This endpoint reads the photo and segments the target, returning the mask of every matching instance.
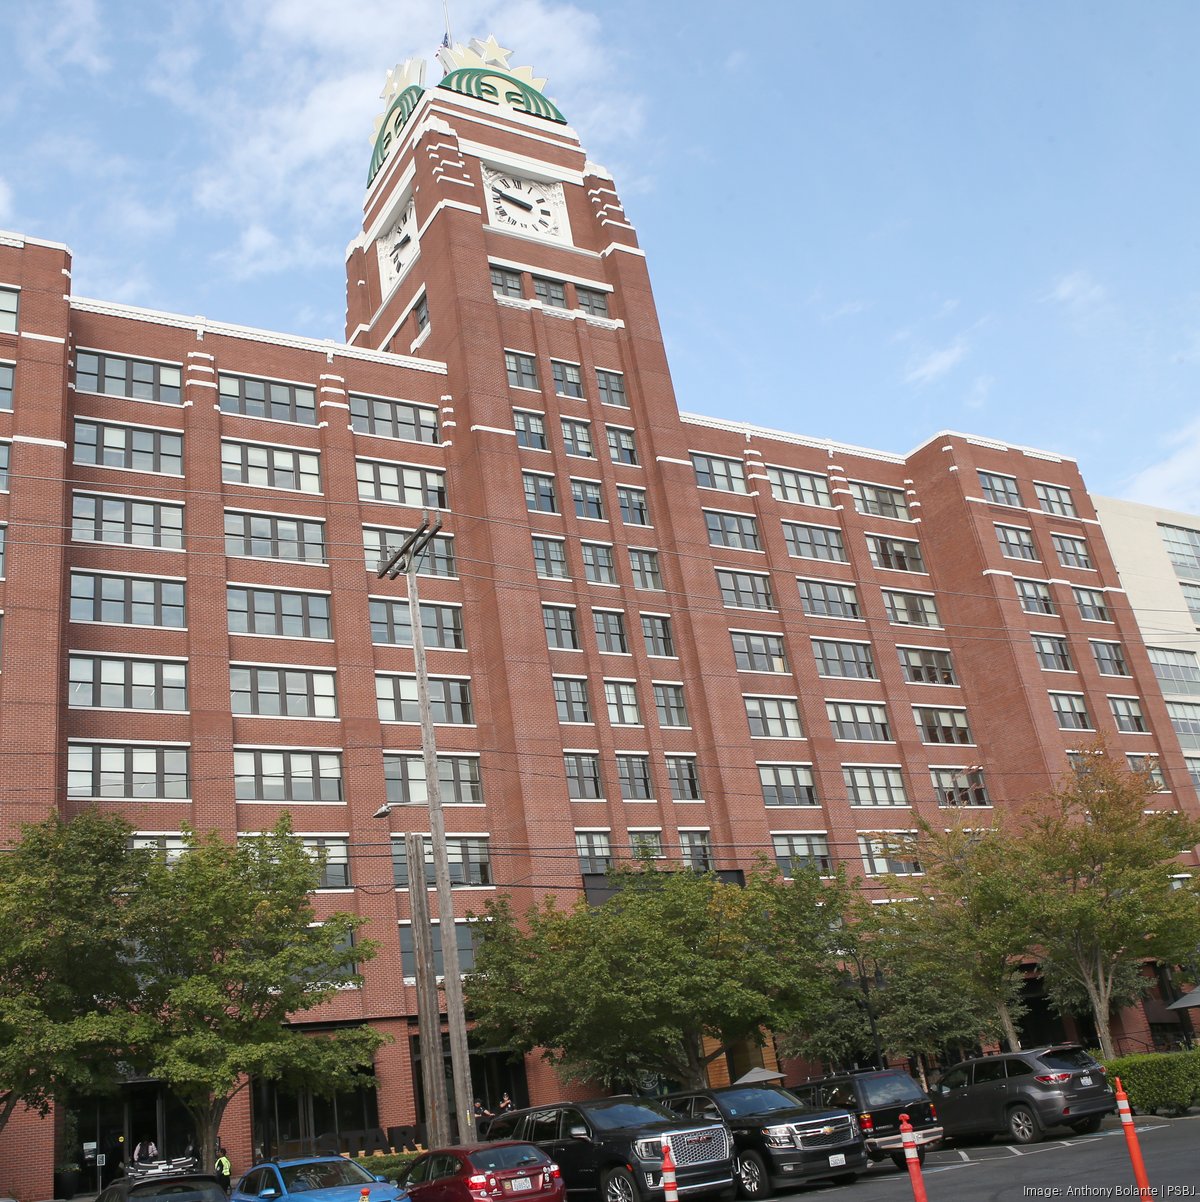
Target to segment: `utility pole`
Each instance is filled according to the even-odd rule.
[[[431,840],[440,923],[443,971],[458,1143],[473,1143],[476,1138],[473,1095],[451,881],[440,789],[440,781],[421,618],[417,576],[418,558],[443,526],[440,515],[431,526],[427,511],[419,527],[406,539],[398,551],[388,553],[376,576],[395,580],[403,571],[406,575],[428,801]],[[415,860],[409,852],[410,899],[425,887],[423,854]],[[437,1039],[437,1065],[441,1068],[440,1025],[436,1023],[432,1033]],[[423,1041],[423,1063],[429,1049]],[[426,932],[431,929],[426,915]],[[418,919],[414,908],[414,929]]]

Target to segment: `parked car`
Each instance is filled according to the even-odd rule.
[[[414,1160],[398,1182],[415,1202],[491,1202],[495,1199],[517,1197],[533,1202],[563,1202],[565,1191],[561,1170],[542,1150],[529,1143],[499,1142],[455,1146],[431,1150]]]
[[[569,1198],[598,1198],[605,1202],[658,1202],[662,1197],[662,1144],[671,1146],[680,1196],[719,1194],[730,1200],[735,1194],[731,1134],[722,1122],[706,1119],[685,1121],[655,1101],[625,1095],[598,1100],[556,1103],[503,1114],[492,1120],[487,1131],[488,1140],[518,1140],[536,1144],[560,1166]]]
[[[1115,1097],[1104,1068],[1079,1045],[1058,1045],[972,1059],[950,1067],[934,1086],[934,1094],[947,1135],[1008,1135],[1014,1143],[1025,1144],[1039,1140],[1047,1128],[1066,1125],[1081,1134],[1098,1131],[1104,1115],[1115,1110]]]
[[[226,1202],[225,1190],[216,1175],[191,1172],[163,1173],[116,1178],[98,1195],[96,1202],[147,1202],[151,1199],[167,1199],[171,1202]]]
[[[943,1137],[938,1114],[927,1092],[905,1071],[894,1069],[846,1072],[812,1080],[789,1090],[808,1105],[845,1108],[855,1113],[864,1138],[869,1159],[875,1161],[890,1157],[899,1169],[906,1168],[900,1124],[900,1114],[908,1114],[919,1161],[923,1164],[927,1147]]]
[[[229,1195],[233,1202],[281,1202],[302,1198],[304,1202],[358,1202],[366,1189],[370,1202],[407,1202],[407,1193],[381,1176],[374,1176],[353,1161],[335,1154],[268,1160],[254,1166],[240,1179]]]
[[[735,1147],[735,1170],[741,1195],[751,1200],[766,1197],[774,1189],[789,1188],[793,1182],[822,1179],[851,1183],[868,1162],[864,1141],[855,1116],[845,1109],[809,1106],[780,1086],[770,1085],[737,1085],[674,1093],[661,1099],[668,1107],[685,1118],[720,1119],[731,1129]]]

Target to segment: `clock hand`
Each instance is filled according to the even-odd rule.
[[[497,198],[516,205],[521,208],[527,211],[533,211],[534,205],[524,200],[509,193],[494,189],[494,194]]]

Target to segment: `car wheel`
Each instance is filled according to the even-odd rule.
[[[891,1153],[891,1158],[898,1169],[905,1172],[907,1169],[907,1159],[906,1154],[903,1150],[899,1152]],[[926,1154],[925,1145],[919,1145],[916,1149],[918,1163],[923,1166]]]
[[[1037,1142],[1041,1137],[1041,1128],[1037,1118],[1033,1111],[1027,1105],[1016,1105],[1010,1109],[1007,1116],[1009,1133],[1014,1143],[1021,1144],[1027,1144]]]
[[[765,1163],[760,1154],[750,1149],[738,1154],[735,1163],[735,1170],[739,1183],[741,1195],[747,1199],[759,1199],[767,1197],[772,1192]]]
[[[622,1168],[614,1168],[605,1175],[602,1192],[603,1202],[639,1202],[635,1181],[629,1172]]]
[[[1097,1114],[1075,1123],[1070,1124],[1072,1129],[1076,1134],[1092,1134],[1100,1130],[1103,1118],[1103,1114]]]

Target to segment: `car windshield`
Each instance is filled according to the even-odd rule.
[[[549,1159],[540,1149],[528,1144],[513,1144],[494,1147],[483,1148],[470,1154],[467,1159],[474,1168],[481,1170],[513,1169],[549,1163]]]
[[[772,1087],[754,1087],[722,1091],[714,1097],[721,1109],[731,1116],[761,1114],[784,1110],[792,1110],[803,1105],[797,1098],[782,1088]]]
[[[903,1073],[891,1073],[861,1078],[859,1084],[865,1106],[869,1108],[925,1100],[924,1092],[914,1079]]]
[[[171,1202],[226,1202],[226,1196],[222,1187],[215,1181],[197,1180],[171,1180],[167,1179],[139,1183],[130,1187],[128,1196],[132,1199],[169,1198]]]
[[[360,1186],[373,1183],[375,1179],[357,1164],[347,1159],[339,1158],[279,1167],[288,1193],[311,1191],[344,1186]]]
[[[1037,1058],[1047,1067],[1058,1070],[1084,1070],[1097,1067],[1097,1062],[1086,1052],[1081,1048],[1056,1048],[1040,1054]]]
[[[678,1123],[679,1117],[656,1103],[644,1100],[613,1100],[588,1104],[587,1111],[588,1116],[598,1128],[607,1130],[644,1125],[659,1126],[668,1122]]]

